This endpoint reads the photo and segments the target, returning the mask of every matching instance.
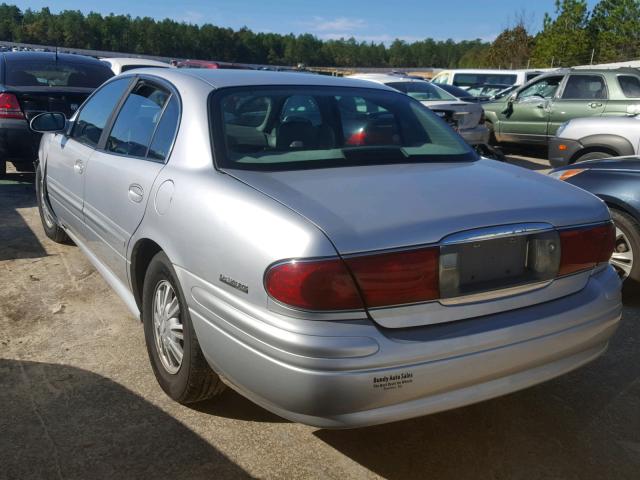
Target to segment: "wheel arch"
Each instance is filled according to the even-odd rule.
[[[578,141],[584,147],[573,154],[569,163],[574,163],[581,156],[593,152],[604,152],[616,156],[621,156],[634,155],[635,151],[633,146],[628,139],[622,136],[613,134],[597,134],[584,137]]]
[[[145,275],[152,258],[161,251],[166,252],[157,242],[149,238],[139,238],[131,250],[130,275],[132,292],[136,303],[140,312],[142,312],[142,299],[143,287]]]

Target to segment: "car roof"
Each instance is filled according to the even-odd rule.
[[[225,69],[153,69],[136,69],[133,74],[148,75],[163,78],[171,82],[187,78],[194,78],[199,79],[216,89],[221,88],[241,86],[275,86],[284,85],[323,86],[372,88],[396,92],[389,87],[364,80],[303,73],[268,71]]]
[[[83,55],[69,54],[50,52],[38,52],[29,51],[25,52],[4,52],[0,53],[6,62],[9,63],[15,61],[19,62],[34,61],[49,61],[53,63],[57,60],[67,63],[90,63],[105,66],[102,62],[96,58]]]

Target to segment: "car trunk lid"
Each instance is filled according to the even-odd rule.
[[[589,275],[580,274],[555,280],[547,268],[540,276],[526,276],[518,269],[537,244],[544,246],[557,241],[557,228],[609,221],[609,212],[601,201],[585,192],[534,172],[489,160],[480,160],[475,162],[384,165],[282,172],[263,172],[230,170],[226,172],[289,207],[322,229],[343,257],[365,253],[409,249],[427,245],[437,245],[441,248],[440,269],[442,275],[445,256],[450,253],[467,266],[457,271],[457,291],[441,277],[441,284],[450,285],[439,300],[419,304],[367,309],[370,315],[377,323],[389,328],[414,326],[468,318],[477,314],[479,304],[484,315],[551,300],[577,291],[584,287]]]
[[[44,112],[61,112],[69,119],[91,93],[94,89],[86,88],[82,88],[60,87],[56,88],[46,87],[13,87],[7,92],[15,95],[28,122],[35,116]]]

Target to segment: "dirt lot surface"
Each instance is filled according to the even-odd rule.
[[[624,293],[625,310],[622,324],[605,355],[584,368],[540,386],[472,406],[399,423],[348,431],[327,431],[284,421],[229,390],[220,398],[188,409],[169,400],[157,385],[148,362],[141,326],[75,246],[56,245],[44,237],[35,205],[32,175],[14,173],[0,183],[0,479],[169,479],[277,478],[504,479],[640,479],[640,290],[627,287]],[[525,157],[511,157],[513,163],[544,171],[545,162]]]

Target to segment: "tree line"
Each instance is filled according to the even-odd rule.
[[[246,27],[236,30],[208,24],[197,25],[168,19],[158,20],[148,17],[92,13],[69,10],[53,13],[47,7],[38,11],[29,9],[23,11],[14,5],[0,3],[0,40],[66,47],[180,58],[205,59],[257,64],[292,65],[300,63],[316,66],[369,67],[424,67],[457,68],[484,67],[507,68],[566,66],[588,63],[628,60],[640,56],[640,0],[601,0],[590,12],[586,0],[556,0],[554,13],[545,15],[542,31],[532,36],[522,17],[506,29],[491,43],[479,39],[462,41],[426,39],[409,43],[398,39],[389,44],[359,41],[353,38],[334,40],[322,40],[310,34],[298,35],[254,32]]]

